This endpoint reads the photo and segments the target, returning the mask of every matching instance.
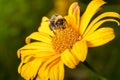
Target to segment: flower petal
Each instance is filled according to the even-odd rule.
[[[35,80],[41,80],[39,75],[38,74]],[[48,80],[47,78],[46,80]]]
[[[40,32],[42,33],[38,32],[35,32],[33,33],[26,38],[26,43],[30,43],[31,39],[44,42],[47,43],[51,43],[51,38],[48,34],[44,33]]]
[[[61,54],[61,58],[64,64],[70,68],[75,68],[78,63],[78,59],[77,61],[73,55],[72,55],[68,49],[67,49]]]
[[[77,42],[73,45],[73,49],[71,51],[74,56],[80,61],[84,62],[87,56],[87,52],[88,50],[87,46],[86,41],[79,41]]]
[[[49,72],[50,76],[50,79],[52,80],[58,80],[59,76],[58,75],[59,71],[58,70],[58,64],[56,64],[52,67],[51,68]]]
[[[104,19],[100,21],[99,20],[103,18],[108,17],[120,18],[120,15],[118,13],[112,12],[106,12],[100,15],[92,21],[88,27],[83,35],[83,37],[91,33],[97,29],[101,24],[105,22],[112,21],[118,23],[119,26],[120,24],[117,20],[113,19]],[[99,22],[98,23],[98,21],[99,21]]]
[[[49,56],[54,54],[54,50],[53,50],[52,46],[46,43],[40,42],[34,42],[29,44],[28,44],[21,48],[17,51],[18,58],[20,58],[21,55],[23,59],[24,57],[28,56],[39,57]]]
[[[23,64],[24,64],[22,60],[21,61],[18,67],[18,71],[19,75],[21,72],[21,68]]]
[[[100,28],[100,24],[101,25],[105,22],[111,22],[109,21],[114,22],[116,22],[119,26],[120,24],[117,20],[113,19],[105,19],[103,20],[102,20],[98,22],[92,27],[91,26],[91,30],[90,28],[87,34],[86,32],[86,35],[82,36],[85,37],[82,39],[84,39],[88,36],[92,34],[99,26]]]
[[[54,35],[53,31],[50,30],[49,25],[49,19],[47,17],[43,17],[42,20],[40,27],[38,29],[39,33],[40,32],[46,33],[52,36]]]
[[[82,16],[80,22],[81,20],[80,25],[80,33],[82,36],[87,27],[90,21],[93,16],[99,9],[99,7],[103,5],[104,4],[106,3],[102,0],[92,0],[87,7],[87,8],[83,15]]]
[[[20,72],[22,77],[23,77],[27,80],[34,79],[37,74],[39,67],[41,64],[41,63],[40,59],[35,59],[25,64],[21,67],[21,72]]]
[[[52,47],[52,45],[46,43],[40,42],[33,42],[29,44],[28,44],[18,50],[36,50],[47,51],[51,50],[49,51],[53,50]]]
[[[30,50],[24,50],[20,53],[22,53],[21,57],[23,61],[24,60],[25,63],[27,59],[28,60],[31,60],[31,57],[38,58],[43,58],[51,56],[55,54],[55,53],[49,51],[45,51],[33,50],[34,51]]]
[[[41,66],[39,71],[38,74],[39,75],[41,80],[48,80],[48,79],[50,76],[49,71],[51,67],[55,64],[57,64],[57,61],[58,63],[60,59],[60,55],[59,54],[55,54],[57,55],[51,56],[45,61],[47,62],[43,62],[45,63]]]
[[[73,27],[78,31],[80,19],[80,11],[79,6],[77,2],[75,2],[72,4],[71,5],[68,12],[68,19],[65,20],[69,20],[66,22],[70,22],[67,24],[71,24],[72,28]]]
[[[57,62],[57,64],[55,64],[55,65],[51,67],[49,75],[50,75],[50,80],[63,80],[64,76],[64,67],[62,62]]]
[[[70,6],[68,11],[68,15],[73,15],[74,11],[76,7],[77,5],[78,7],[78,3],[77,2],[73,2]]]
[[[64,80],[64,65],[62,61],[60,61],[59,64],[59,69],[58,67],[59,71],[59,79],[57,80]]]
[[[115,38],[114,30],[111,28],[101,28],[97,30],[86,38],[86,42],[87,40],[88,47],[94,47],[102,45],[106,43],[107,43]]]

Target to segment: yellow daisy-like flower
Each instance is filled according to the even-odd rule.
[[[17,54],[19,59],[20,58],[21,58],[21,62],[18,68],[18,71],[24,79],[28,80],[32,79],[41,80],[49,80],[47,79],[54,80],[63,80],[64,78],[64,65],[65,65],[70,68],[75,68],[78,63],[80,62],[84,62],[86,58],[88,49],[88,47],[94,47],[102,45],[112,40],[115,36],[114,31],[113,29],[109,27],[105,27],[99,28],[102,23],[110,21],[115,22],[119,24],[119,22],[114,18],[120,18],[120,16],[118,13],[112,12],[106,12],[101,14],[91,21],[91,19],[94,15],[105,2],[102,0],[92,0],[87,7],[86,11],[85,11],[81,17],[80,16],[80,10],[79,6],[77,2],[75,2],[72,4],[71,5],[68,12],[68,15],[63,17],[66,21],[67,26],[64,29],[60,30],[56,30],[56,32],[52,31],[49,26],[50,24],[49,20],[50,21],[47,17],[43,17],[42,20],[41,24],[38,30],[38,32],[35,32],[30,35],[26,38],[26,45],[18,50]],[[35,41],[30,41],[33,40]]]

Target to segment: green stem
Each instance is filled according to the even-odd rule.
[[[98,76],[100,80],[107,80],[107,79],[98,73],[87,61],[84,61],[83,64],[94,73]]]

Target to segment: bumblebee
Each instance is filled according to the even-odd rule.
[[[49,26],[51,30],[55,32],[55,30],[62,30],[66,28],[66,23],[67,23],[65,18],[64,18],[60,15],[56,14],[51,17]]]

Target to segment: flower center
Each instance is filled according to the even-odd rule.
[[[78,32],[74,29],[72,27],[68,27],[62,30],[57,30],[55,35],[52,39],[52,44],[54,49],[57,53],[61,53],[66,49],[71,49],[74,43],[79,40],[79,36],[80,36],[79,32]]]

